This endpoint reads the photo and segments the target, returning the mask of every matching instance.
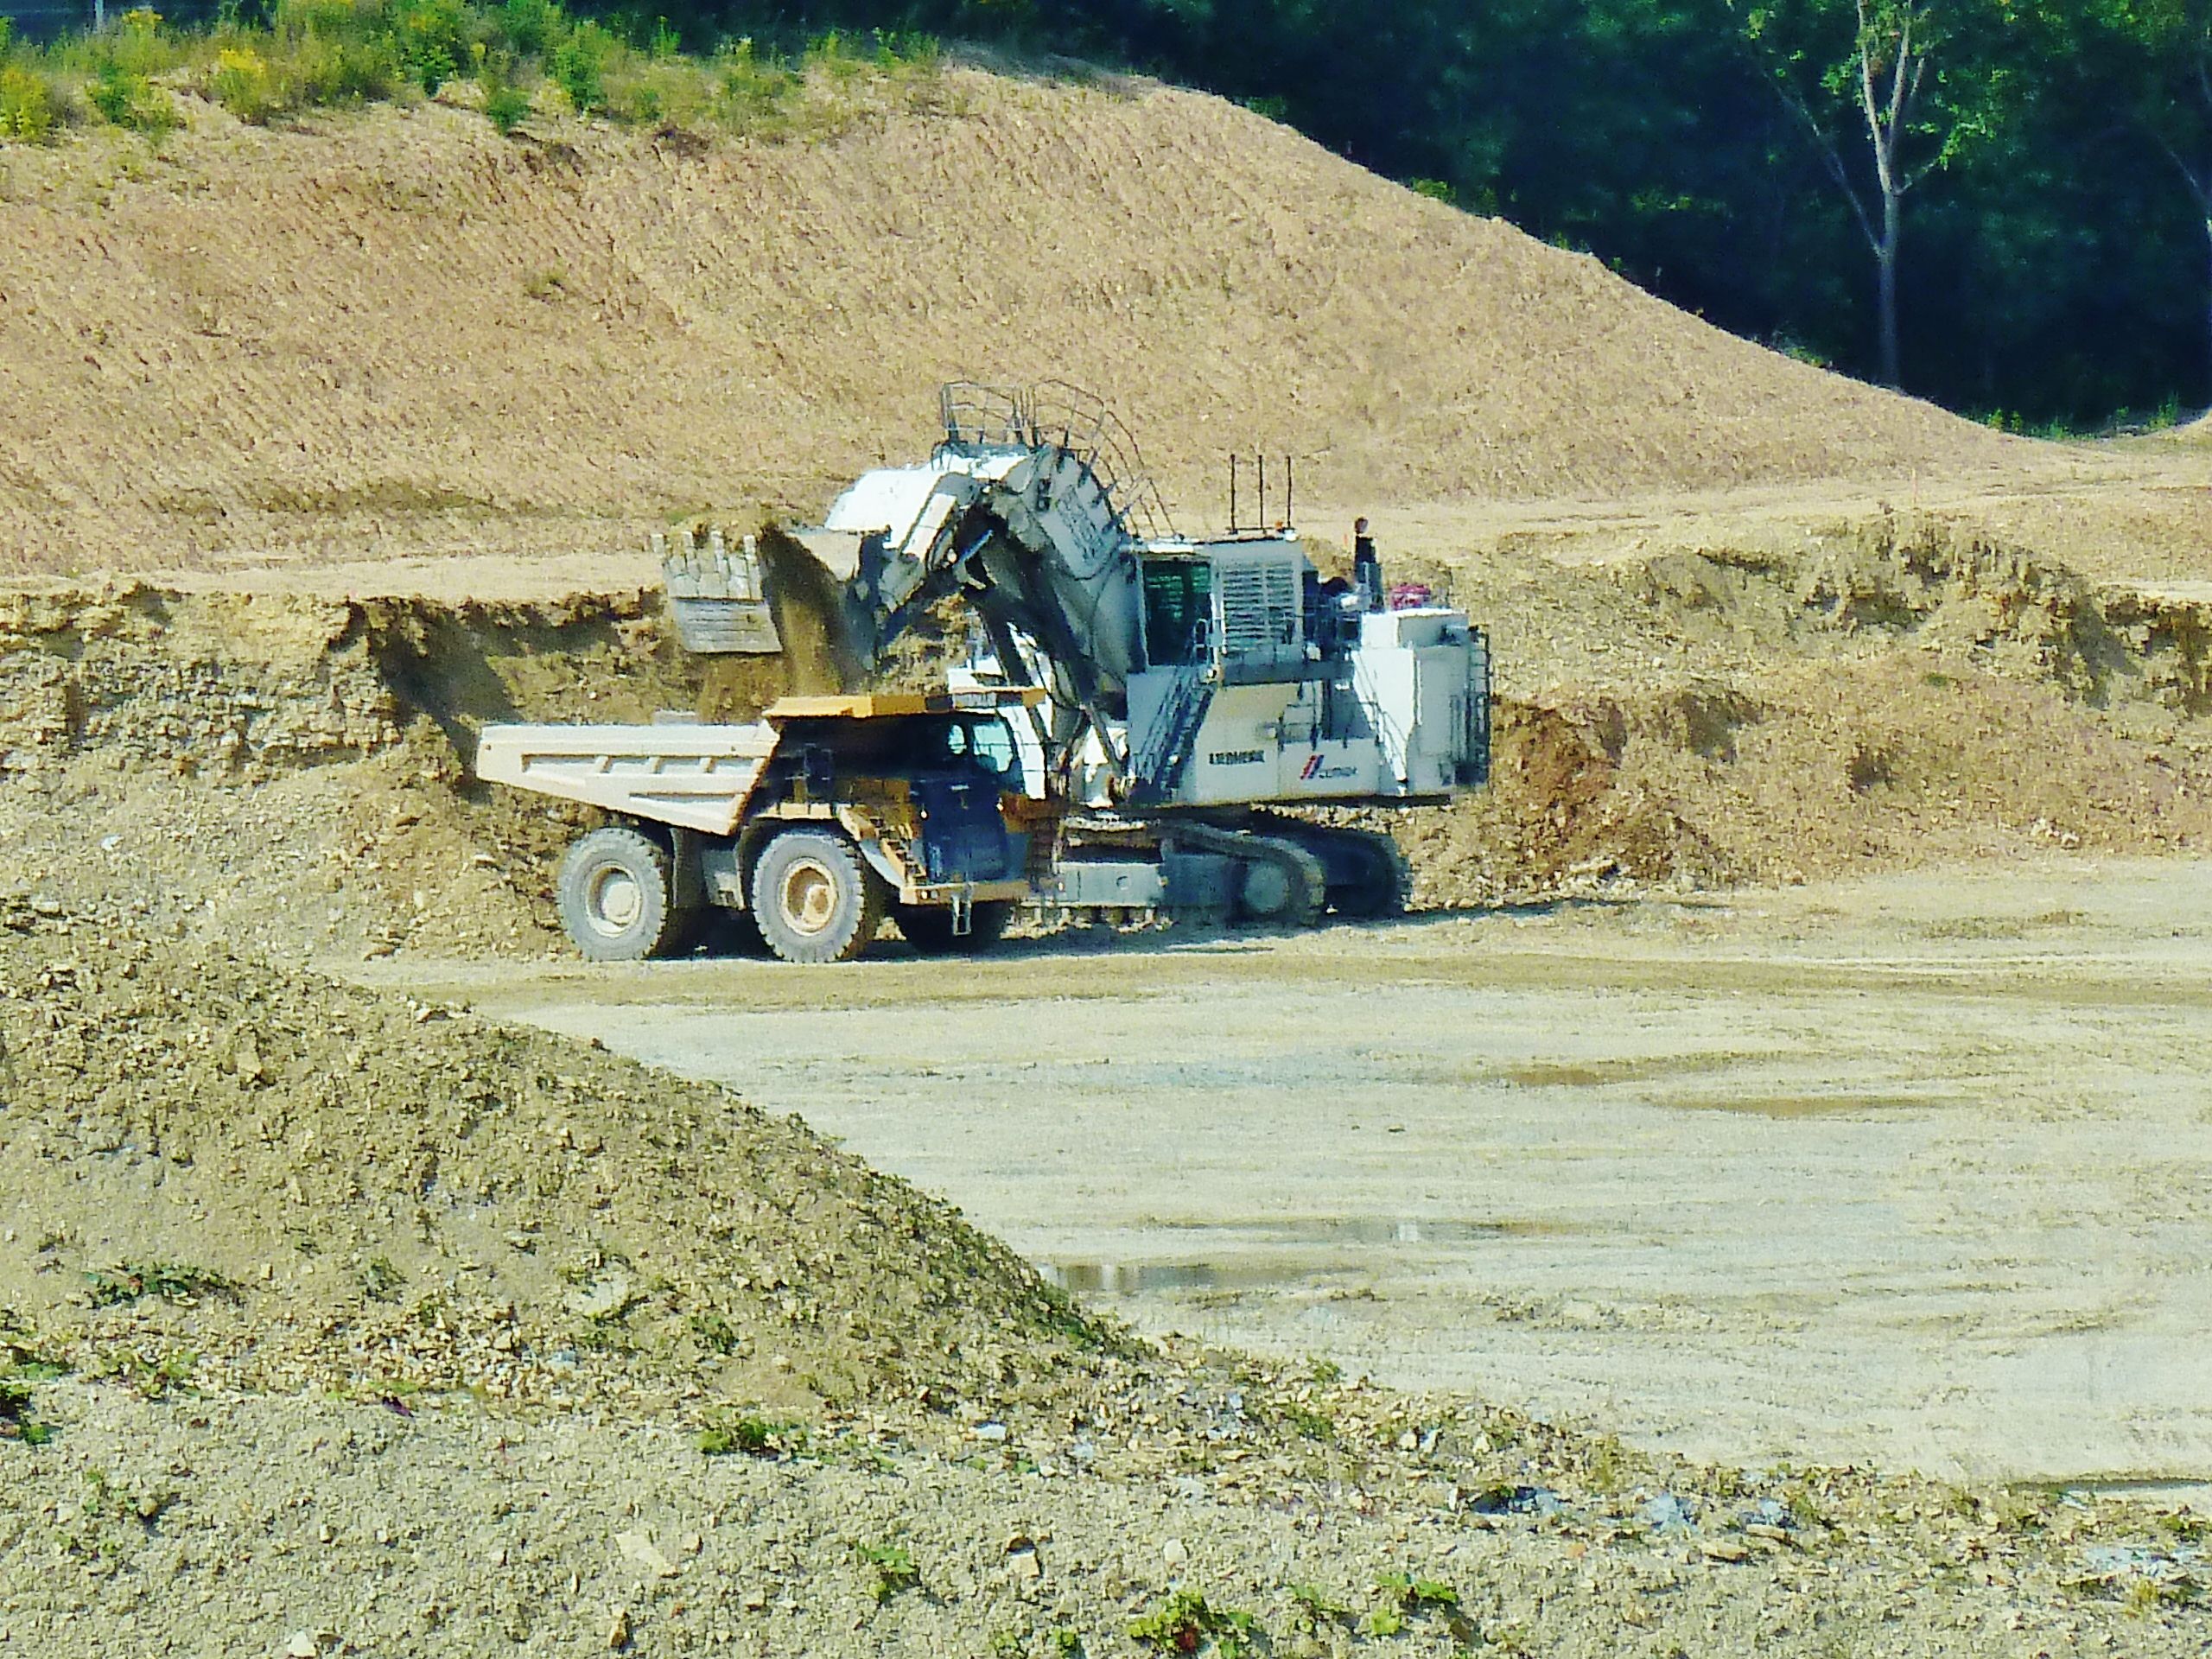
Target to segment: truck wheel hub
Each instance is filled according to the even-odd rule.
[[[785,874],[781,886],[781,909],[785,918],[795,930],[809,934],[819,933],[830,925],[836,907],[836,887],[829,871],[812,862],[796,863]]]
[[[638,882],[628,871],[612,866],[600,872],[592,880],[588,892],[590,916],[607,931],[619,934],[638,921],[643,905],[643,893]]]

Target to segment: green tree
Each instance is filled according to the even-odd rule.
[[[2085,9],[2086,27],[2072,56],[2080,74],[2119,91],[2132,123],[2164,159],[2187,194],[2206,236],[2206,255],[2212,260],[2212,0],[2099,0]],[[2204,292],[2208,372],[2212,373],[2212,279]]]
[[[1881,378],[1894,387],[1903,381],[1898,308],[1898,274],[1906,199],[1923,183],[1999,130],[2012,116],[2012,99],[2018,82],[2012,0],[1726,0],[1764,76],[1801,123],[1846,199],[1876,264]],[[1865,157],[1855,168],[1847,157],[1855,150]]]

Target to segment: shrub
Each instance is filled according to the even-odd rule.
[[[288,102],[304,106],[361,103],[389,99],[401,82],[400,67],[391,41],[387,36],[353,42],[311,35],[298,43],[289,67]]]
[[[796,77],[783,66],[760,59],[749,37],[725,48],[715,60],[715,84],[713,98],[714,114],[723,125],[739,133],[750,130],[777,113],[798,85]]]
[[[498,11],[499,26],[518,55],[530,56],[545,54],[567,35],[568,23],[557,0],[506,0]]]
[[[532,113],[532,103],[528,94],[514,86],[493,82],[486,86],[483,109],[486,116],[502,136],[509,135]]]
[[[405,0],[393,13],[393,36],[399,68],[427,94],[435,94],[471,56],[468,17],[459,0]]]
[[[619,50],[620,42],[599,24],[587,22],[575,27],[550,54],[547,71],[577,113],[587,114],[603,109],[607,102],[605,73]]]
[[[54,92],[43,77],[27,68],[10,65],[0,66],[0,137],[38,144],[48,141],[59,122],[59,111]]]
[[[168,93],[150,82],[145,75],[128,71],[114,62],[105,66],[86,92],[87,99],[105,121],[115,126],[141,133],[157,140],[180,124],[175,109]]]
[[[276,78],[267,60],[251,46],[222,48],[207,83],[207,94],[238,119],[252,124],[264,124],[282,108]]]

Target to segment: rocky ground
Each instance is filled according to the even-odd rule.
[[[136,918],[11,900],[0,913],[0,1066],[10,1224],[1,1232],[0,1641],[39,1655],[573,1652],[1440,1652],[2146,1653],[2204,1646],[2197,1518],[2069,1492],[1959,1490],[1846,1470],[1719,1471],[1656,1458],[1464,1399],[1403,1397],[1312,1368],[1142,1342],[1084,1314],[951,1211],[719,1090],[681,1084],[588,1047],[251,963]]]

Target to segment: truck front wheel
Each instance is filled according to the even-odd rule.
[[[557,907],[565,930],[584,957],[593,961],[628,961],[670,956],[682,946],[690,918],[673,905],[668,852],[647,836],[632,828],[616,826],[592,830],[574,842],[562,861],[556,879]]]
[[[860,955],[878,932],[889,895],[882,880],[866,866],[855,847],[841,836],[821,830],[785,830],[768,843],[754,865],[750,887],[751,908],[767,947],[786,962],[813,964],[848,961]]]

